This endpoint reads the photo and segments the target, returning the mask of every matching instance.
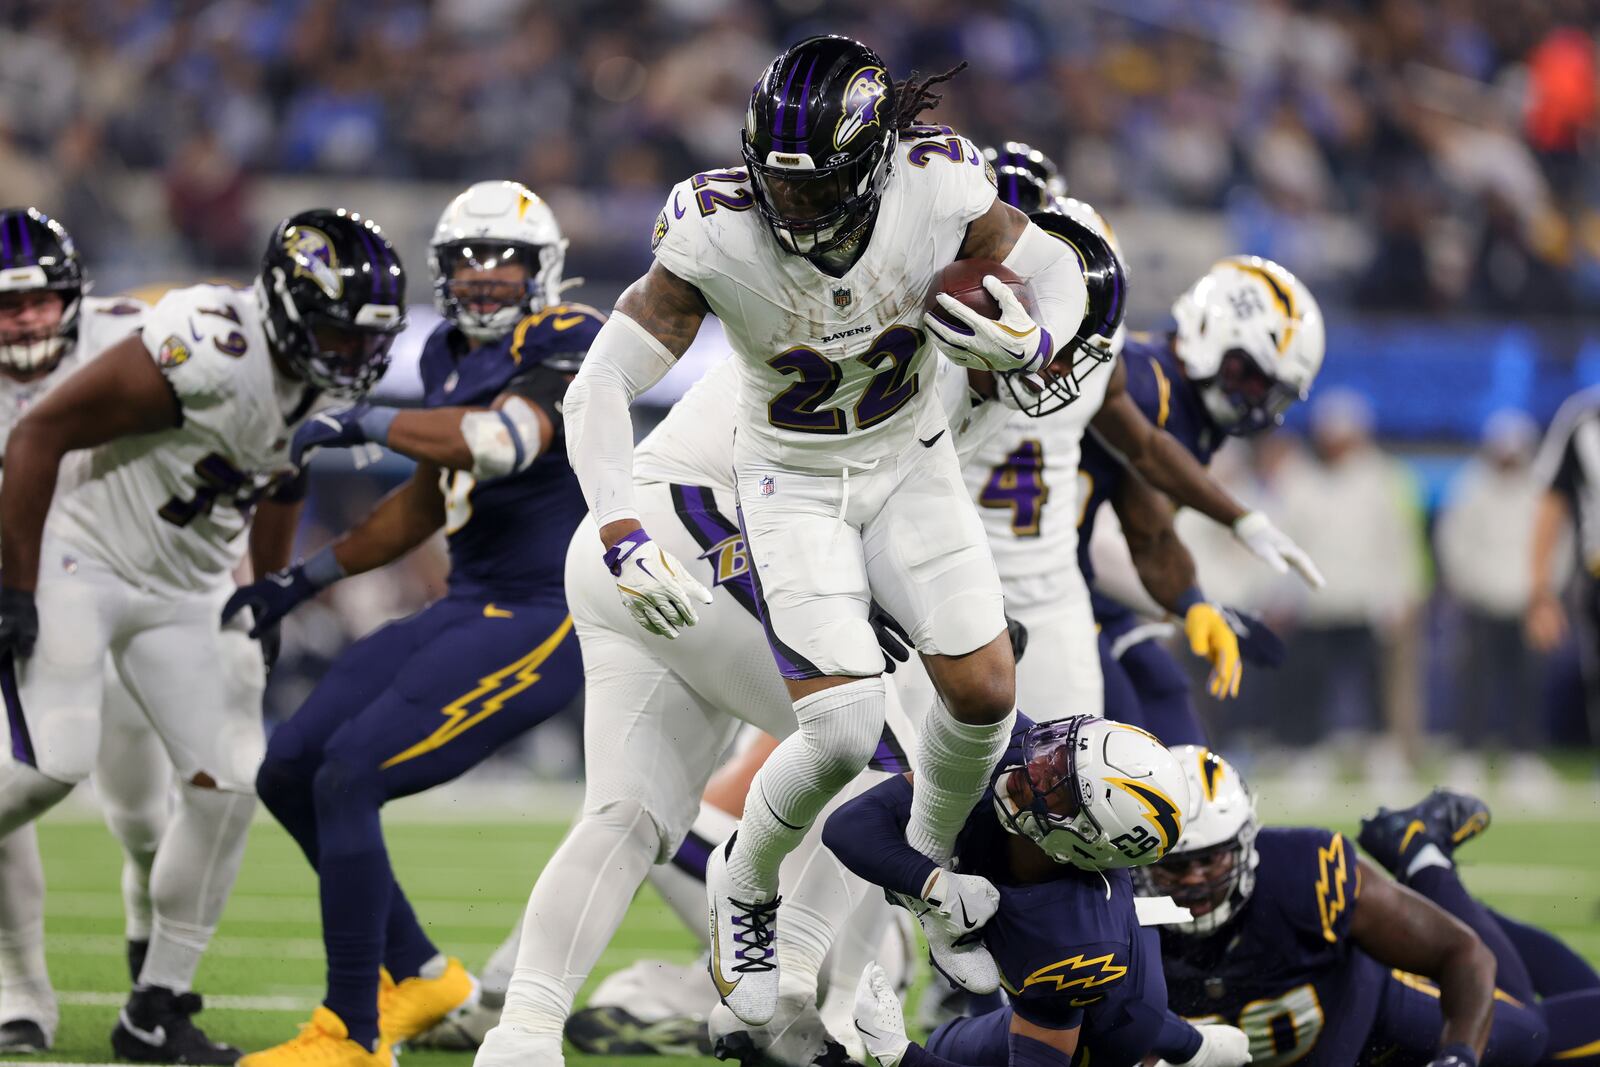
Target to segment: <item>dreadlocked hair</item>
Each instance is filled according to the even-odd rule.
[[[894,83],[894,89],[897,105],[894,121],[896,131],[903,132],[918,124],[918,118],[925,111],[936,107],[942,100],[943,94],[930,91],[935,86],[948,81],[968,67],[967,61],[963,62],[941,74],[920,78],[915,70],[905,79]]]

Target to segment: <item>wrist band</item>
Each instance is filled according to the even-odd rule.
[[[332,544],[321,549],[301,565],[301,571],[308,583],[319,590],[328,586],[345,577],[347,573],[335,557]]]
[[[363,412],[356,421],[369,441],[382,445],[387,445],[390,426],[401,409],[376,405]]]

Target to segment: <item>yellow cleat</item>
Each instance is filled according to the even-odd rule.
[[[442,972],[432,977],[421,975],[395,983],[385,969],[380,974],[379,999],[379,1029],[384,1041],[397,1045],[421,1035],[452,1015],[469,1010],[478,1003],[480,992],[479,983],[455,957],[445,961]]]
[[[372,1051],[349,1038],[347,1028],[338,1015],[320,1004],[314,1011],[310,1021],[302,1026],[296,1037],[280,1045],[246,1055],[237,1062],[244,1067],[395,1067],[396,1061],[390,1042],[380,1034],[377,1050]]]

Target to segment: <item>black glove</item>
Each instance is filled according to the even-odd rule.
[[[304,564],[298,564],[292,567],[272,573],[259,580],[236,589],[223,608],[221,621],[225,626],[242,608],[251,607],[253,614],[253,624],[249,632],[249,637],[261,639],[269,631],[275,631],[279,622],[300,604],[316,595],[319,587],[306,577]]]
[[[38,634],[38,617],[33,593],[0,586],[0,655],[11,655],[18,658],[24,658],[32,655]]]
[[[1430,1062],[1428,1067],[1477,1067],[1478,1062],[1477,1055],[1469,1045],[1457,1043],[1441,1048]]]
[[[1005,616],[1007,630],[1015,661],[1020,662],[1026,650],[1028,643],[1028,631],[1025,625],[1013,617]]]
[[[902,663],[910,661],[912,642],[908,635],[901,626],[878,605],[873,602],[869,619],[885,659],[885,673],[894,673],[897,662]]]
[[[1275,668],[1282,665],[1286,657],[1286,646],[1281,637],[1258,616],[1234,607],[1225,607],[1221,608],[1223,617],[1238,639],[1240,655],[1247,662],[1267,668]]]
[[[268,673],[272,671],[281,653],[281,631],[279,625],[275,624],[260,631],[258,639],[264,664]]]

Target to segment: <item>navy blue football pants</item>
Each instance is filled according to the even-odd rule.
[[[522,603],[449,596],[411,616],[387,625],[355,643],[339,658],[296,714],[272,735],[256,782],[261,800],[298,843],[319,875],[323,930],[328,966],[327,1006],[345,1022],[353,1039],[370,1046],[377,1034],[377,989],[380,964],[398,981],[411,976],[436,953],[391,872],[378,811],[390,799],[414,794],[455,778],[516,737],[566,706],[581,689],[582,669],[578,641],[563,600]]]

